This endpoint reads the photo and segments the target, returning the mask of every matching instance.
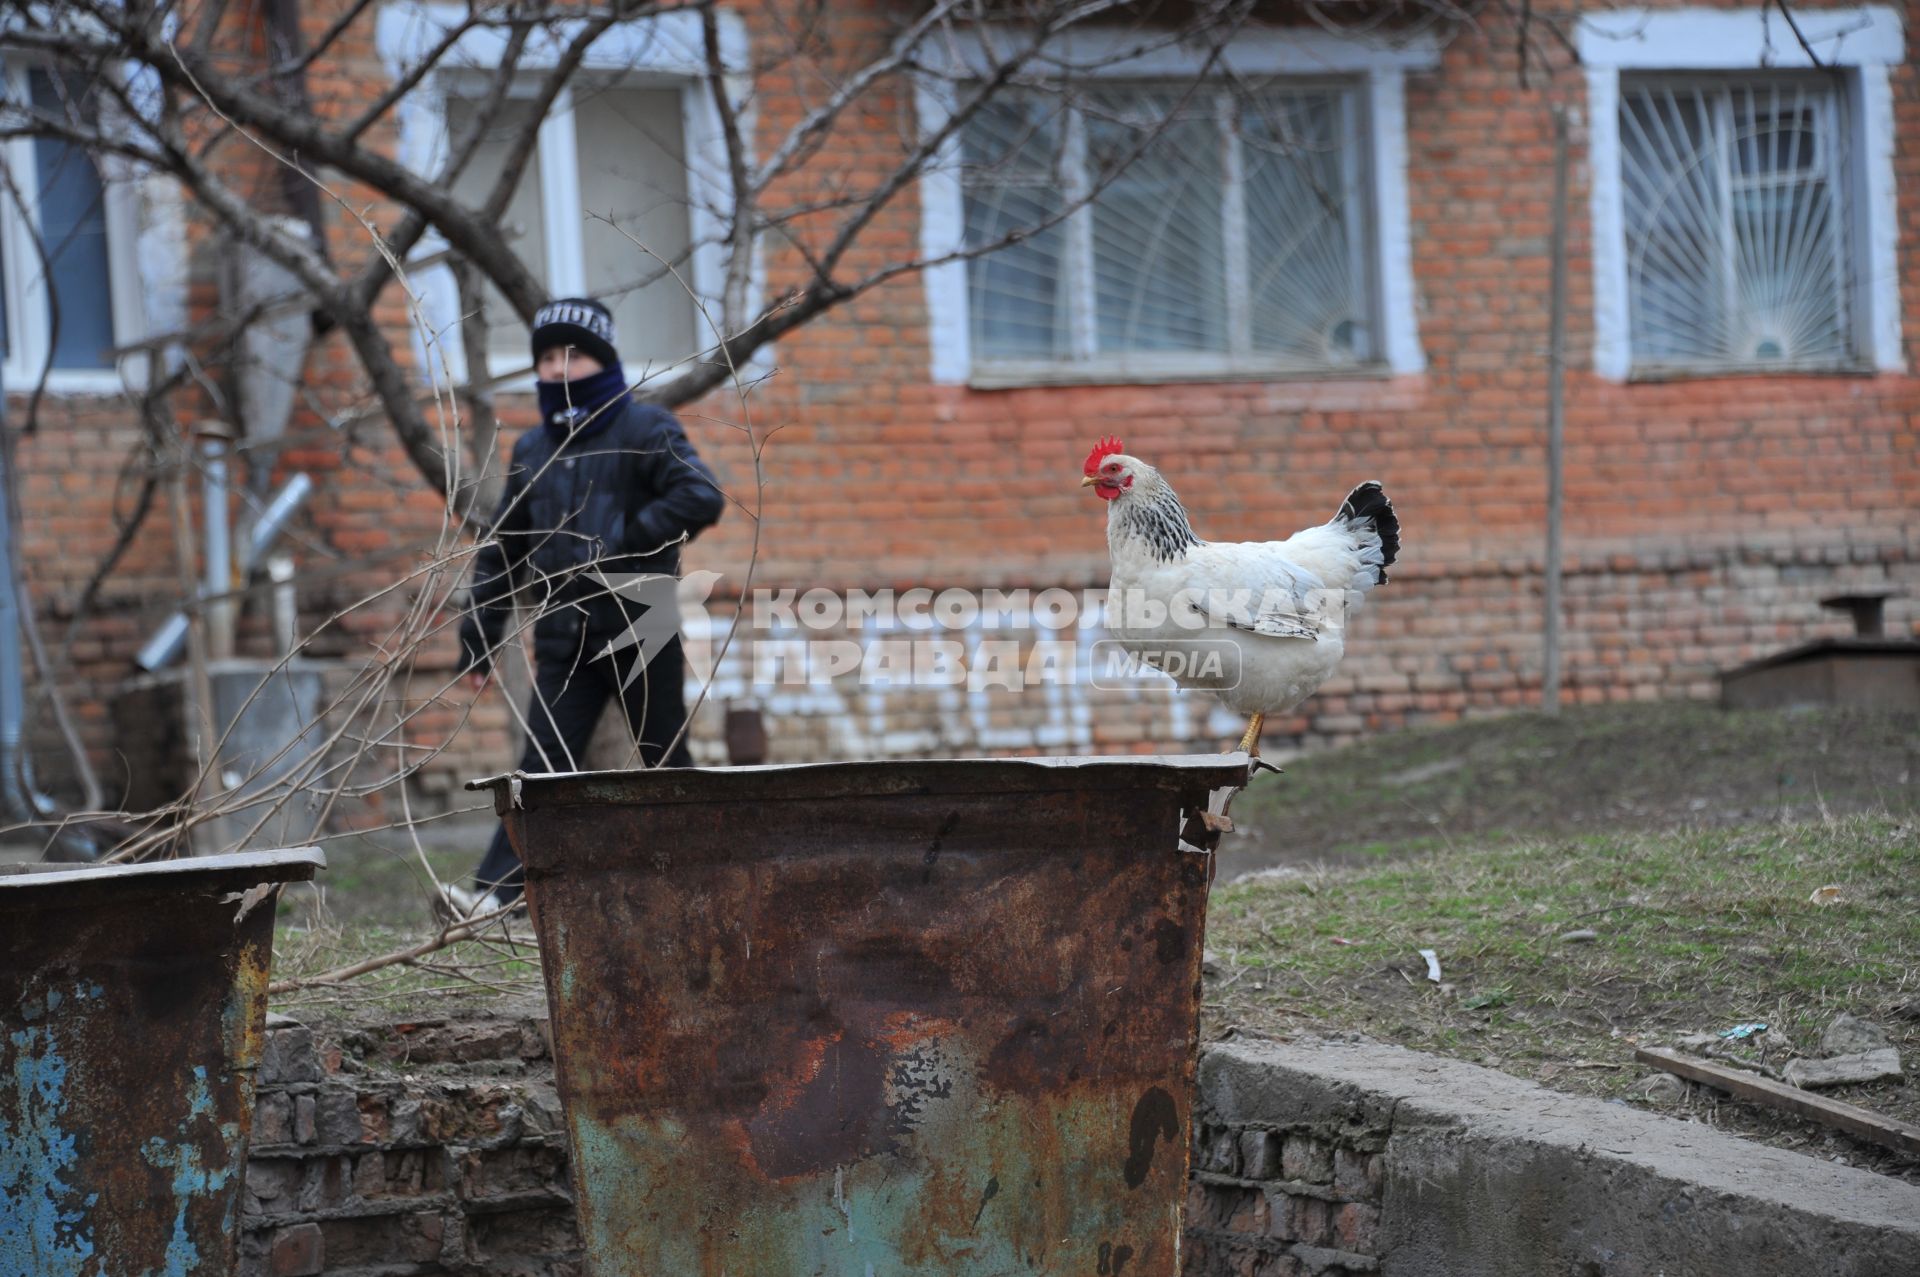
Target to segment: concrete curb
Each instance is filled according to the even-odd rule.
[[[1388,1046],[1310,1041],[1285,1044],[1247,1041],[1212,1047],[1200,1060],[1201,1117],[1217,1130],[1299,1133],[1341,1148],[1379,1149],[1385,1137],[1379,1214],[1370,1249],[1382,1277],[1912,1277],[1920,1273],[1920,1188],[1631,1108],[1561,1094],[1491,1070]]]

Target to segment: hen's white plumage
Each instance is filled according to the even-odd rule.
[[[1325,682],[1343,657],[1346,619],[1370,589],[1384,581],[1398,551],[1398,521],[1377,481],[1356,487],[1330,521],[1273,542],[1208,543],[1196,536],[1172,487],[1151,465],[1120,452],[1118,442],[1105,441],[1087,459],[1084,482],[1109,502],[1108,536],[1112,567],[1107,626],[1126,650],[1162,668],[1184,686],[1215,692],[1230,708],[1255,718],[1242,745],[1256,752],[1260,718],[1294,709]]]

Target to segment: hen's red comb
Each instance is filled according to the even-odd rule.
[[[1102,460],[1106,457],[1124,452],[1124,445],[1116,438],[1108,435],[1093,447],[1084,464],[1084,473],[1090,476],[1096,473]]]

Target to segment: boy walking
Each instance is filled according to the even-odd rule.
[[[647,605],[611,589],[602,577],[678,576],[680,545],[717,521],[726,503],[715,479],[670,411],[633,400],[616,350],[612,316],[598,301],[573,298],[549,302],[536,313],[531,336],[542,422],[516,440],[492,540],[477,557],[470,592],[472,604],[459,629],[470,685],[483,688],[518,588],[533,609],[534,686],[526,717],[527,738],[519,769],[535,773],[578,770],[597,721],[610,698],[620,697],[644,766],[690,766],[685,740],[684,668],[676,616],[664,645],[621,642]],[[523,872],[501,825],[476,873],[473,890],[449,885],[448,899],[461,914],[488,912],[514,902],[522,894]],[[663,599],[669,592],[649,588],[646,598]]]

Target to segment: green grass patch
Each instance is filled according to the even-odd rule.
[[[1647,1071],[1631,1062],[1631,1049],[1758,1020],[1803,1052],[1814,1055],[1824,1025],[1843,1010],[1887,1025],[1910,1061],[1920,1061],[1920,1023],[1908,1018],[1920,997],[1920,839],[1912,822],[1889,816],[1857,816],[1797,824],[1539,838],[1464,846],[1389,863],[1339,867],[1253,880],[1215,890],[1208,937],[1216,973],[1209,981],[1207,1022],[1214,1033],[1231,1024],[1276,1034],[1350,1032],[1494,1065],[1576,1091],[1621,1095]],[[1893,1087],[1871,1099],[1874,1107],[1920,1121],[1916,1087]],[[1430,983],[1419,949],[1438,952],[1444,984]],[[1840,888],[1837,904],[1811,904],[1811,893],[1827,884]],[[1562,939],[1579,930],[1596,933],[1590,941]]]
[[[1387,735],[1287,760],[1284,776],[1263,775],[1234,805],[1235,823],[1250,832],[1223,847],[1223,876],[1278,862],[1361,862],[1472,841],[1655,828],[1730,826],[1769,820],[1812,820],[1859,812],[1920,813],[1920,717],[1846,710],[1729,712],[1704,703],[1671,702],[1586,708],[1551,717],[1530,713]]]

